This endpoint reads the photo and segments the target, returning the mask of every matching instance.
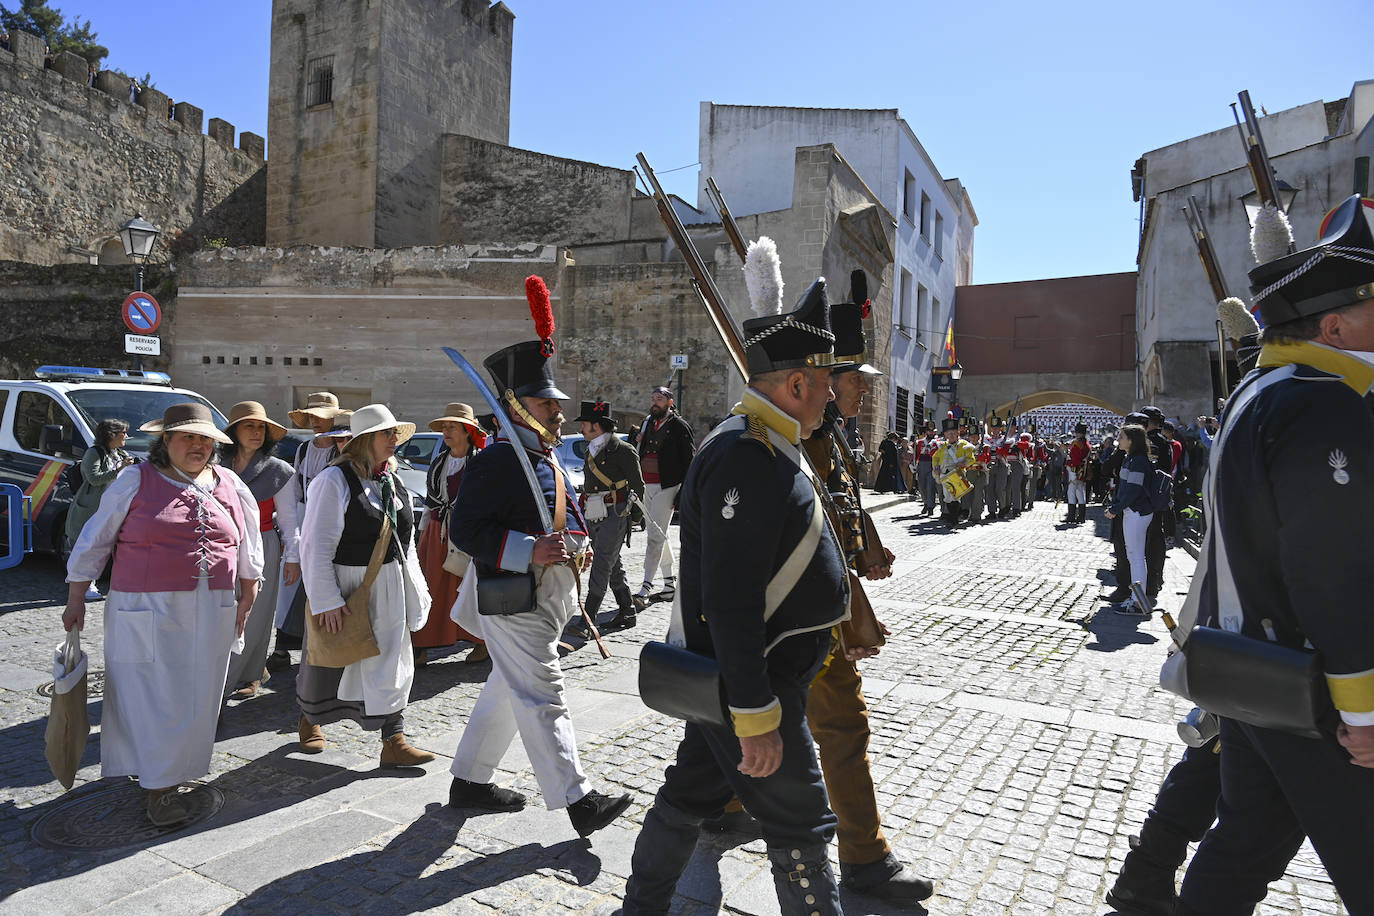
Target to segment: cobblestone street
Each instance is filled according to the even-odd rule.
[[[610,660],[586,646],[563,660],[583,765],[599,790],[632,792],[636,801],[624,818],[587,840],[578,839],[563,812],[546,811],[518,741],[497,779],[533,797],[525,812],[466,817],[447,807],[448,763],[490,664],[465,665],[465,648],[443,653],[417,673],[405,727],[411,743],[441,756],[422,770],[379,770],[377,736],[350,725],[327,726],[327,751],[310,757],[297,752],[293,668],[274,677],[259,696],[226,709],[206,786],[219,812],[181,831],[144,828],[138,794],[127,780],[99,780],[99,729],[93,731],[75,788],[66,794],[52,778],[42,753],[52,650],[61,637],[62,569],[52,557],[32,557],[0,578],[0,913],[278,912],[611,913],[619,907],[636,832],[676,745],[681,725],[642,707],[636,689],[638,647],[666,631],[668,604],[653,604],[635,629],[607,635]],[[898,556],[896,576],[870,585],[870,598],[893,634],[880,656],[862,664],[872,716],[872,764],[887,832],[901,858],[935,881],[932,914],[1100,914],[1112,911],[1102,901],[1165,773],[1183,750],[1173,725],[1189,708],[1155,683],[1168,638],[1158,615],[1144,623],[1113,614],[1101,599],[1111,551],[1100,506],[1079,526],[1062,526],[1065,508],[1042,502],[1020,519],[947,531],[936,520],[917,518],[916,503],[871,497],[882,538]],[[704,833],[674,910],[681,913],[777,913],[761,839],[749,843]],[[1309,845],[1257,912],[1295,914],[1344,912]],[[1181,549],[1170,551],[1161,606],[1177,612],[1194,560]],[[94,670],[103,667],[99,612],[90,614],[84,640]],[[639,582],[645,536],[638,532],[624,555],[632,588]],[[866,898],[844,894],[846,914],[898,912]],[[99,695],[90,710],[98,726]]]

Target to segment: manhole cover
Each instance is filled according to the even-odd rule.
[[[180,824],[158,828],[147,821],[145,793],[134,780],[122,781],[106,789],[85,794],[61,804],[41,817],[31,829],[32,840],[42,846],[57,850],[105,850],[140,844],[184,829],[214,816],[224,805],[224,794],[216,788],[196,783],[182,785],[182,794],[190,804],[192,816]]]
[[[103,689],[104,673],[100,670],[88,671],[87,680],[87,699],[97,698],[103,696]],[[55,682],[46,682],[36,688],[38,694],[45,697],[53,697]]]

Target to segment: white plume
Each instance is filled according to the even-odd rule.
[[[1235,297],[1228,297],[1219,301],[1217,309],[1224,333],[1230,339],[1239,341],[1246,337],[1258,334],[1260,329],[1256,320],[1246,307],[1243,301]]]
[[[1285,214],[1274,205],[1264,205],[1255,218],[1251,233],[1251,247],[1252,253],[1258,264],[1264,264],[1287,254],[1294,241],[1291,226]]]
[[[783,284],[776,244],[770,237],[762,236],[748,245],[743,271],[753,312],[758,317],[780,314],[783,308]]]

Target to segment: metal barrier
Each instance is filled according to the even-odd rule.
[[[32,552],[32,521],[29,517],[31,500],[16,484],[0,483],[0,495],[6,507],[7,537],[5,544],[5,554],[0,557],[0,571],[16,566],[22,561],[25,554]]]

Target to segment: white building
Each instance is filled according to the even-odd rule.
[[[967,192],[957,179],[944,180],[910,127],[896,110],[825,109],[701,104],[699,150],[702,188],[707,177],[715,179],[732,211],[739,216],[791,208],[796,148],[831,142],[897,220],[892,294],[891,365],[878,367],[890,374],[887,414],[889,428],[905,434],[912,418],[926,409],[942,411],[947,401],[931,397],[931,367],[946,365],[945,338],[953,312],[956,286],[972,283],[973,231],[978,221]],[[847,290],[847,278],[830,278],[841,297]],[[703,191],[698,205],[705,214],[715,213]]]
[[[1256,265],[1249,249],[1249,226],[1242,198],[1255,196],[1239,132],[1233,123],[1212,132],[1148,152],[1138,160],[1132,173],[1134,195],[1142,208],[1136,312],[1138,404],[1154,403],[1167,414],[1191,422],[1195,416],[1212,413],[1213,397],[1219,395],[1215,300],[1181,209],[1194,196],[1206,223],[1229,294],[1249,301],[1248,271]],[[1329,103],[1315,101],[1259,118],[1260,129],[1277,176],[1297,190],[1288,214],[1299,249],[1315,244],[1323,215],[1352,193],[1370,195],[1370,158],[1374,151],[1374,80],[1355,83],[1348,98]],[[1226,99],[1218,99],[1218,121],[1226,114]],[[1233,360],[1227,372],[1233,386],[1236,378]]]

